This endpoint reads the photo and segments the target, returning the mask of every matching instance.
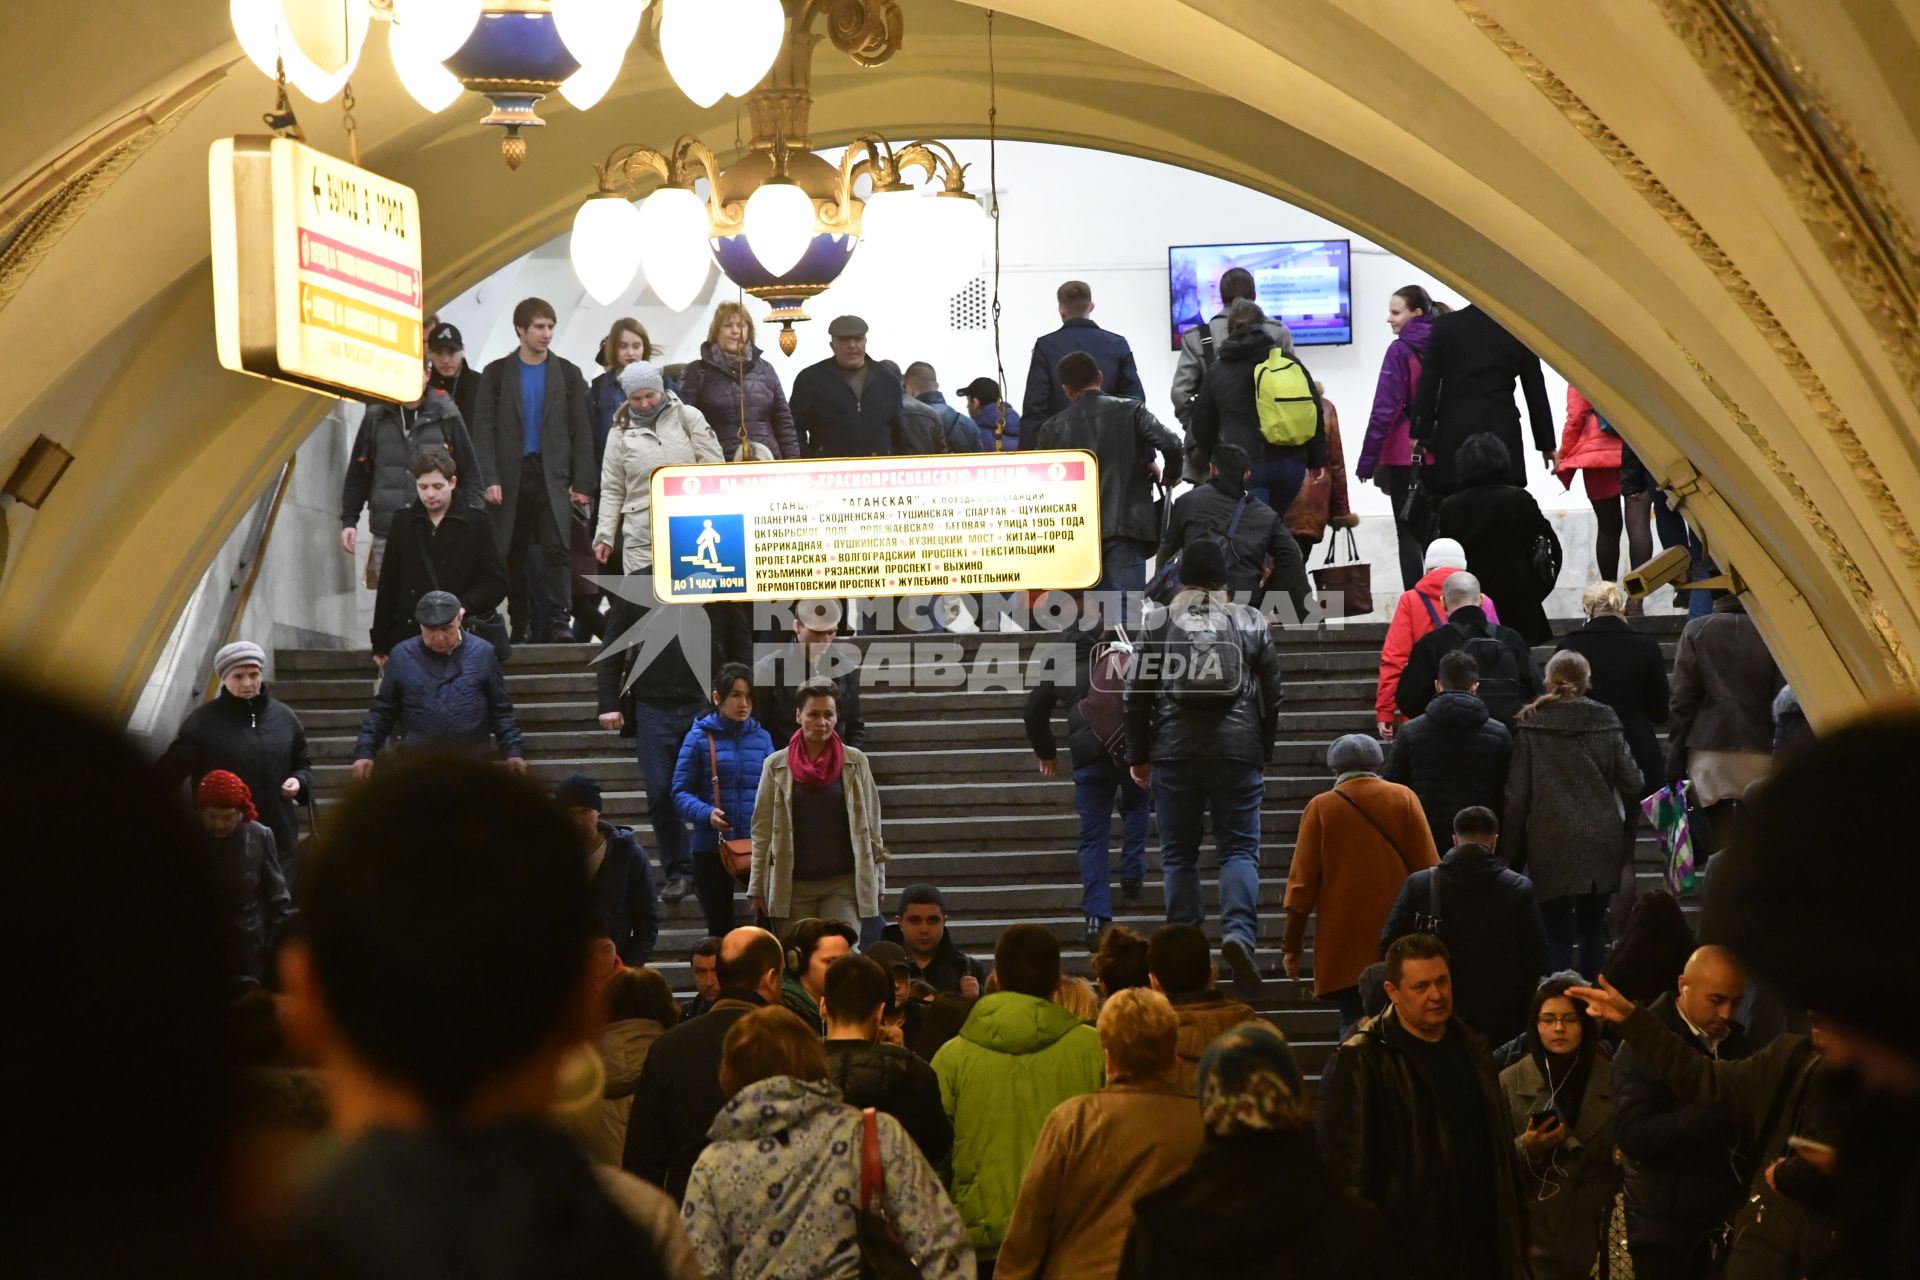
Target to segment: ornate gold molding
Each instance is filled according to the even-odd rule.
[[[1920,238],[1830,100],[1761,12],[1744,0],[1655,0],[1670,26],[1712,82],[1776,175],[1802,220],[1877,331],[1910,396],[1920,404]]]
[[[9,304],[34,270],[64,234],[137,159],[172,131],[181,119],[225,78],[225,67],[209,73],[104,126],[0,198],[0,309]]]
[[[1573,90],[1472,0],[1455,0],[1459,9],[1682,238],[1755,324],[1802,391],[1824,430],[1834,439],[1868,501],[1899,552],[1909,573],[1920,580],[1920,542],[1882,475],[1818,375],[1777,316],[1721,246],[1651,170]],[[1860,566],[1789,466],[1761,431],[1698,362],[1687,355],[1691,367],[1789,495],[1883,647],[1889,672],[1904,689],[1920,688],[1920,677]]]

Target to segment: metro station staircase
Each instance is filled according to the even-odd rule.
[[[969,952],[988,957],[998,933],[1014,922],[1040,922],[1059,935],[1070,971],[1087,973],[1076,856],[1078,824],[1068,769],[1055,781],[1039,776],[1020,721],[1026,693],[1003,662],[997,679],[987,671],[990,656],[1027,655],[1046,632],[984,635],[874,636],[855,641],[869,648],[861,698],[891,856],[885,875],[890,892],[923,880],[945,889],[955,940]],[[1332,784],[1323,762],[1328,744],[1340,733],[1372,731],[1372,699],[1384,624],[1280,631],[1286,694],[1263,810],[1260,964],[1269,977],[1259,1008],[1282,1028],[1314,1075],[1334,1044],[1337,1018],[1312,996],[1311,975],[1293,983],[1280,975],[1281,903],[1295,836],[1307,800]],[[522,726],[532,775],[547,788],[571,772],[589,773],[601,782],[608,819],[635,827],[650,852],[654,843],[631,741],[598,729],[590,645],[521,646],[505,669]],[[322,808],[336,802],[347,784],[357,728],[372,693],[375,670],[366,651],[280,650],[271,691],[296,709],[306,726]],[[692,894],[676,907],[665,907],[655,963],[676,990],[691,990],[687,954],[705,932]],[[1119,921],[1146,935],[1164,919],[1156,837],[1149,838],[1146,890],[1133,905],[1119,898],[1117,821],[1113,831],[1115,906]],[[905,686],[957,657],[970,673],[973,687],[932,689]],[[1658,845],[1644,831],[1636,851],[1642,888],[1659,885]],[[1683,618],[1636,619],[1635,626],[1660,636],[1669,658]],[[1201,855],[1205,897],[1210,917],[1218,910],[1211,837]],[[1054,720],[1065,766],[1064,707]],[[1209,918],[1209,933],[1218,941],[1218,918]]]

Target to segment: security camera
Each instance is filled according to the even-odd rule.
[[[1664,550],[1653,558],[1625,575],[1624,587],[1631,598],[1644,599],[1663,586],[1680,583],[1691,567],[1691,556],[1686,546],[1675,546]]]

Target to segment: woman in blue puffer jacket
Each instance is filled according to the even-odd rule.
[[[673,778],[673,799],[680,817],[691,825],[695,887],[711,936],[722,937],[734,926],[733,894],[739,887],[724,868],[718,851],[721,838],[747,839],[751,831],[754,804],[764,762],[775,751],[770,734],[753,719],[752,672],[744,665],[730,662],[719,669],[710,694],[716,710],[697,719],[681,745]],[[717,763],[718,806],[714,782]]]

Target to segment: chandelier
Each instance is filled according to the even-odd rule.
[[[326,102],[341,92],[358,64],[375,18],[387,23],[390,59],[403,87],[424,109],[438,114],[469,89],[490,99],[494,108],[479,123],[503,128],[502,154],[510,168],[518,168],[527,153],[522,129],[545,125],[534,108],[557,90],[578,110],[597,104],[617,78],[651,0],[229,0],[230,20],[245,55],[265,76],[285,79],[313,101]],[[878,65],[899,48],[902,30],[901,12],[893,0],[760,0],[659,0],[647,24],[647,42],[683,92],[702,109],[729,95],[745,97],[766,78],[785,42],[790,16],[795,30],[807,30],[825,12],[833,42],[863,65]]]

